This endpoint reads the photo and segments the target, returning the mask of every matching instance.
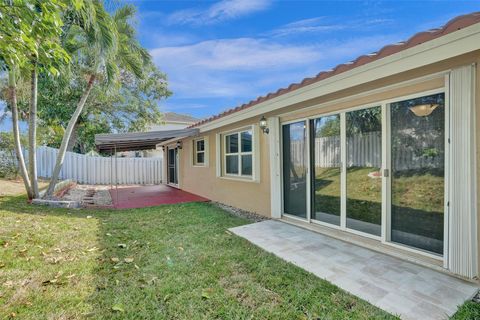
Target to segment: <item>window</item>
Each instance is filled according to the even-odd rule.
[[[227,176],[252,177],[253,173],[253,132],[251,128],[247,130],[241,131],[224,135],[224,174]]]
[[[200,138],[202,139],[197,139],[193,141],[194,145],[193,148],[194,152],[193,157],[193,164],[196,166],[205,166],[206,164],[206,142],[204,138]]]

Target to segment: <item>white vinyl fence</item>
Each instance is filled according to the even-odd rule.
[[[443,150],[443,141],[433,136],[418,142],[416,149],[410,148],[402,148],[392,150],[392,159],[395,159],[391,166],[397,170],[413,169],[429,167],[434,168],[442,168],[444,161],[444,153],[442,152],[433,158],[424,155],[424,145],[428,146],[432,146],[438,150]],[[381,167],[381,147],[382,145],[380,132],[372,132],[367,134],[353,136],[347,138],[347,167]],[[340,137],[336,136],[329,137],[315,138],[315,166],[323,168],[340,167],[341,162],[340,153]],[[305,153],[306,144],[302,141],[293,141],[290,146],[291,157],[294,165],[299,165],[306,164]]]
[[[60,175],[60,179],[71,179],[83,184],[115,184],[118,180],[118,184],[160,184],[162,179],[162,158],[118,158],[110,157],[90,156],[69,152],[67,152]],[[37,150],[37,157],[38,173],[39,177],[47,178],[51,177],[54,168],[58,150],[53,148],[41,146]]]

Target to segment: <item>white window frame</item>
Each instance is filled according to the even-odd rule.
[[[224,132],[217,134],[217,149],[216,147],[217,163],[220,167],[217,165],[217,177],[227,179],[249,182],[255,182],[259,183],[260,161],[259,135],[258,127],[254,125],[244,127]],[[251,131],[252,135],[252,151],[247,152],[243,152],[241,148],[241,132]],[[226,158],[230,155],[238,155],[238,174],[226,173]],[[238,152],[234,153],[226,153],[226,136],[238,134]],[[241,160],[244,155],[252,155],[252,175],[242,175],[241,166]]]
[[[208,162],[209,158],[208,157],[209,153],[208,144],[208,137],[200,137],[192,140],[192,166],[195,167],[208,167]],[[197,142],[198,142],[203,140],[204,144],[204,150],[202,151],[198,151],[197,148]],[[204,159],[203,163],[201,163],[197,162],[197,154],[199,153],[203,153],[204,155]]]

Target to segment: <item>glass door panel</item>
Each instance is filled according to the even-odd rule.
[[[285,125],[282,128],[283,166],[283,177],[284,213],[297,216],[303,218],[307,218],[307,188],[308,154],[306,120],[294,123]]]
[[[332,115],[311,120],[312,140],[311,146],[312,154],[312,198],[313,202],[312,219],[340,226],[341,198],[341,178],[341,165],[340,120],[340,115]]]
[[[168,153],[167,157],[168,165],[168,182],[171,184],[177,185],[178,183],[178,152],[177,148],[168,148]]]
[[[391,241],[439,254],[443,254],[444,212],[445,140],[445,118],[444,93],[390,104],[391,140],[391,165],[392,169],[391,182]]]
[[[382,151],[382,139],[381,106],[346,113],[346,191],[346,226],[348,228],[378,236],[381,236],[382,196],[382,177],[381,173]]]

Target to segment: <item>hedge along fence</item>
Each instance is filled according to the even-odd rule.
[[[136,184],[160,184],[162,180],[162,158],[122,158],[91,156],[84,155],[71,152],[67,152],[65,158],[59,178],[63,180],[70,179],[82,184],[117,184]],[[38,176],[44,178],[50,178],[54,168],[58,151],[57,149],[43,146],[37,149],[37,156]],[[25,151],[25,159],[28,159],[28,155]],[[5,157],[5,154],[0,154],[0,157]]]

